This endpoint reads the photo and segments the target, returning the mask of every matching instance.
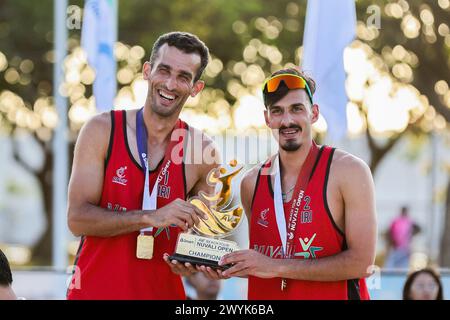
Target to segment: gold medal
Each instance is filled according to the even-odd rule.
[[[138,259],[145,259],[149,260],[152,259],[153,254],[154,238],[152,235],[146,235],[140,234],[137,239],[137,246],[136,255]]]

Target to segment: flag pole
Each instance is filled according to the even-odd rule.
[[[68,155],[67,132],[67,98],[63,97],[60,92],[60,87],[64,80],[64,76],[63,63],[67,53],[67,30],[66,21],[68,0],[54,0],[54,41],[55,61],[53,79],[53,87],[55,103],[58,119],[58,124],[54,131],[52,144],[53,160],[53,178],[52,219],[53,226],[52,239],[52,260],[53,268],[58,271],[65,270],[68,261],[67,252],[67,228],[66,217],[68,174]]]
[[[431,162],[430,185],[430,211],[428,241],[428,245],[430,254],[429,261],[434,264],[440,262],[439,242],[441,231],[439,227],[442,223],[442,219],[439,219],[439,208],[436,200],[437,184],[438,186],[439,166],[438,156],[439,138],[438,133],[435,128],[430,133],[431,141]]]

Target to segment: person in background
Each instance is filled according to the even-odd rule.
[[[186,292],[188,300],[217,300],[218,298],[221,287],[221,280],[209,279],[203,272],[198,272],[184,278]],[[190,287],[194,290],[189,290]]]
[[[14,292],[11,286],[13,281],[10,266],[7,258],[4,253],[0,250],[0,300],[17,300],[17,297]]]
[[[388,240],[389,246],[388,253],[385,264],[385,268],[409,268],[409,261],[411,253],[411,242],[414,235],[420,232],[420,227],[409,217],[409,208],[406,206],[402,206],[400,215],[393,220],[388,231]]]
[[[443,287],[439,275],[433,270],[429,268],[425,268],[412,273],[408,276],[404,286],[403,293],[403,300],[443,300]]]

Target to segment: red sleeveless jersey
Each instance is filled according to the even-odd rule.
[[[136,249],[138,232],[107,238],[88,236],[82,238],[76,262],[71,287],[68,292],[68,299],[186,299],[181,277],[173,273],[163,260],[163,254],[166,252],[170,254],[174,253],[177,236],[181,229],[177,227],[170,227],[166,229],[153,228],[154,242],[154,251],[152,260],[141,260],[136,257]],[[128,144],[126,132],[126,111],[111,111],[112,127],[107,159],[105,165],[105,170],[101,200],[99,205],[115,214],[126,214],[130,210],[142,210],[143,189],[145,177],[145,171],[133,157]],[[186,186],[184,164],[172,161],[166,174],[158,186],[157,207],[163,207],[177,198],[186,199]],[[157,178],[163,161],[150,173],[150,193]],[[187,124],[179,120],[176,127],[187,129]],[[166,150],[166,158],[172,150]],[[180,148],[181,157],[184,148]]]
[[[306,189],[298,217],[297,225],[294,237],[293,250],[295,259],[318,259],[337,254],[346,249],[345,236],[335,223],[329,209],[326,194],[329,172],[333,155],[335,149],[323,145],[320,150],[312,172],[310,181]],[[264,279],[250,276],[248,283],[248,299],[296,300],[307,299],[321,300],[330,299],[368,299],[368,294],[364,279],[330,282],[308,281],[287,279],[287,286],[282,292],[281,287],[281,278]],[[258,175],[251,208],[250,235],[250,248],[273,258],[282,258],[282,245],[276,220],[273,189],[270,175],[266,169],[271,167],[270,159],[261,168]],[[291,206],[291,202],[283,204],[286,220],[288,221]]]

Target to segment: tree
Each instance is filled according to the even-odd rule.
[[[214,60],[223,72],[211,72],[205,76],[208,86],[215,89],[204,93],[210,96],[209,104],[216,102],[216,92],[225,102],[226,113],[230,112],[238,97],[231,94],[227,88],[231,80],[241,81],[241,75],[232,71],[233,66],[241,60],[245,46],[254,38],[267,43],[265,48],[277,55],[276,64],[271,64],[270,56],[256,59],[267,70],[273,65],[280,66],[280,53],[274,44],[281,40],[284,44],[281,50],[284,60],[293,60],[294,52],[291,48],[298,47],[301,24],[295,21],[304,16],[304,10],[299,1],[280,0],[275,3],[256,0],[240,2],[223,0],[186,2],[181,0],[168,1],[119,1],[120,23],[119,37],[121,49],[125,49],[125,55],[119,58],[119,69],[128,69],[132,71],[131,81],[119,82],[119,89],[129,90],[132,80],[139,77],[143,56],[139,53],[144,47],[146,59],[149,55],[152,44],[161,33],[176,30],[183,30],[195,33],[209,45]],[[52,159],[51,140],[56,117],[52,96],[53,44],[53,0],[44,0],[38,4],[25,0],[0,1],[0,39],[4,39],[0,44],[0,128],[13,138],[18,129],[29,131],[40,143],[45,153],[45,164],[39,172],[34,172],[40,181],[45,198],[45,210],[49,225],[47,232],[33,250],[33,263],[44,265],[50,263],[51,253],[51,231]],[[79,49],[80,30],[71,30],[68,45],[70,53],[66,60],[66,72],[75,74],[78,80],[66,79],[63,89],[68,97],[70,106],[69,114],[71,133],[70,137],[71,149],[82,124],[93,113],[92,86],[92,72],[83,59]],[[31,170],[16,152],[15,158],[26,170]],[[289,30],[283,30],[285,24],[278,20],[290,21]],[[78,0],[69,3],[81,7],[85,2]],[[138,54],[138,58],[128,55],[133,47]],[[208,107],[204,106],[203,111],[208,112]]]
[[[450,6],[449,1],[430,1],[425,3],[421,1],[376,1],[375,4],[379,7],[382,14],[381,29],[366,33],[365,41],[387,62],[391,73],[400,81],[411,84],[427,97],[431,114],[437,113],[435,117],[430,120],[422,119],[408,128],[415,134],[429,134],[431,130],[444,129],[450,120],[450,92],[448,88],[450,69],[450,32],[448,24],[450,20]],[[446,267],[450,266],[450,191],[447,191],[447,199],[444,234],[441,245],[441,265]],[[357,1],[358,11],[362,12],[371,5],[374,5],[374,1]],[[379,147],[372,148],[376,159],[380,153]],[[385,147],[389,147],[395,142],[396,136],[387,143]],[[450,180],[447,188],[450,190]]]

